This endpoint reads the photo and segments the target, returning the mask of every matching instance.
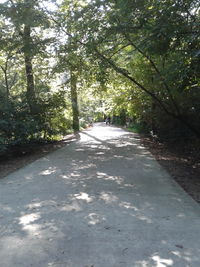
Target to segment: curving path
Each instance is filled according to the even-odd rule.
[[[159,165],[148,151],[141,146],[137,135],[125,131],[119,128],[108,126],[101,123],[88,130],[81,133],[79,139],[23,168],[0,180],[0,267],[7,267],[148,267],[166,267],[170,266],[179,267],[200,266],[200,208],[172,179]]]

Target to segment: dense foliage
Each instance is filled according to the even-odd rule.
[[[164,138],[178,139],[200,137],[200,35],[200,5],[198,0],[173,1],[169,0],[155,1],[143,0],[115,0],[75,1],[65,0],[61,1],[35,0],[9,0],[0,2],[0,142],[0,151],[5,151],[9,146],[33,141],[59,138],[72,130],[76,131],[81,126],[85,126],[95,120],[100,120],[106,115],[112,116],[113,123],[136,125],[141,129],[158,135]]]

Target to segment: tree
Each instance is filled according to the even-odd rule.
[[[17,1],[8,1],[0,5],[1,16],[0,21],[1,28],[0,35],[1,42],[0,51],[0,96],[2,101],[0,103],[0,140],[1,148],[6,149],[13,145],[28,143],[36,140],[56,138],[66,134],[69,130],[70,126],[69,119],[67,112],[68,107],[66,103],[65,95],[59,87],[55,88],[57,86],[53,80],[55,76],[52,72],[52,61],[55,60],[49,51],[51,48],[46,45],[52,45],[54,38],[53,32],[49,21],[41,6],[41,1]]]
[[[198,73],[199,69],[196,64],[199,60],[199,32],[197,25],[199,20],[198,11],[198,2],[190,0],[183,3],[182,1],[156,1],[152,3],[148,1],[98,1],[96,0],[82,7],[76,17],[78,21],[82,17],[82,25],[77,27],[77,31],[82,33],[81,43],[84,43],[93,54],[118,73],[123,76],[151,97],[156,105],[168,116],[175,120],[178,120],[193,132],[196,136],[200,137],[199,127],[197,123],[199,114],[198,103],[200,101],[195,101],[195,108],[193,105],[193,113],[187,111],[181,100],[184,94],[191,95],[194,87],[199,83]],[[146,78],[146,83],[135,77],[134,66],[138,55],[142,56],[144,64],[144,69],[148,68],[150,74]],[[191,121],[191,117],[197,117]],[[188,108],[191,110],[192,106]]]
[[[38,0],[25,0],[21,1],[17,0],[15,1],[9,0],[0,6],[2,13],[12,24],[15,33],[13,37],[12,43],[15,43],[15,49],[22,53],[24,58],[25,71],[26,75],[26,89],[27,87],[26,95],[31,114],[36,115],[38,106],[36,94],[35,89],[34,75],[33,64],[33,59],[40,51],[44,43],[47,43],[47,40],[42,41],[38,41],[36,36],[33,35],[33,29],[36,29],[38,27],[48,27],[48,22],[45,15],[41,9]]]

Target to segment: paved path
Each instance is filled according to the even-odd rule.
[[[0,180],[0,267],[119,267],[171,267],[200,266],[200,208],[169,176],[139,143],[138,136],[117,128],[98,123],[95,127],[80,134],[80,140],[75,141],[39,160]]]

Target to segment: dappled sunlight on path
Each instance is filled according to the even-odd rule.
[[[200,210],[198,205],[179,188],[153,158],[151,154],[141,146],[138,135],[101,123],[92,128],[80,133],[80,139],[40,159],[0,181],[0,258],[2,267],[53,266],[78,267],[143,267],[148,266],[163,267],[172,266],[176,267],[193,266],[199,266],[200,258]]]

